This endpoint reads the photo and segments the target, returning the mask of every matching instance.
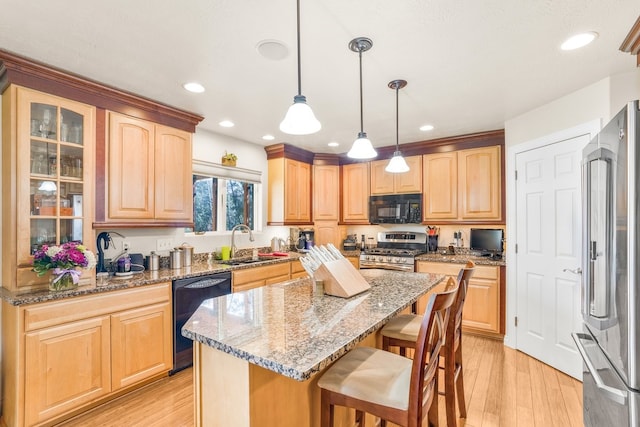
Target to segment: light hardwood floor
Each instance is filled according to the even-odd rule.
[[[514,427],[583,427],[582,412],[582,383],[520,352],[505,347],[498,341],[465,335],[463,340],[464,379],[467,408],[467,420],[459,419],[459,427],[485,427],[489,426]],[[66,427],[95,426],[106,427],[127,426],[180,427],[193,425],[193,406],[192,369],[187,369],[173,376],[161,380],[61,424]],[[440,425],[445,426],[444,398],[440,397]]]

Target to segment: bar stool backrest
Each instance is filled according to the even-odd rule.
[[[446,326],[448,322],[451,308],[458,292],[458,287],[443,292],[431,295],[425,314],[422,320],[419,334],[417,339],[412,368],[409,395],[408,419],[409,423],[407,427],[417,427],[421,425],[425,411],[429,408],[434,397],[437,397],[437,375],[440,351],[445,339]],[[454,280],[450,277],[449,281],[455,284]]]

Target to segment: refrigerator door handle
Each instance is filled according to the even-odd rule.
[[[582,343],[582,340],[594,342],[588,334],[580,333],[571,333],[572,336],[582,357],[582,358],[594,380],[599,390],[609,399],[622,405],[627,405],[628,394],[626,390],[622,390],[606,385],[600,376],[592,361],[587,354],[587,352]]]

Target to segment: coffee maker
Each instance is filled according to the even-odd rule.
[[[294,227],[290,229],[290,236],[292,240],[296,250],[305,251],[310,249],[315,243],[315,232],[313,228],[300,228]]]

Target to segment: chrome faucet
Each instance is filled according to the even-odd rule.
[[[241,230],[247,230],[249,233],[249,239],[250,241],[254,241],[254,237],[253,237],[251,229],[247,225],[243,224],[238,224],[232,228],[231,237],[231,244],[230,257],[233,258],[235,257],[236,248],[235,245],[235,231],[240,229]]]

